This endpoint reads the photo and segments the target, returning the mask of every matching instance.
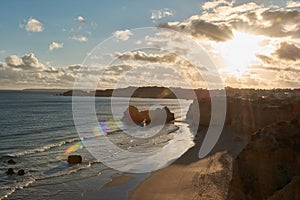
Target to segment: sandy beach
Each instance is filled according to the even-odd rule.
[[[152,175],[140,184],[137,188],[130,192],[129,199],[135,200],[138,199],[150,199],[154,200],[169,199],[215,199],[224,199],[226,198],[228,186],[232,175],[232,163],[234,158],[240,151],[245,144],[247,139],[239,135],[235,134],[228,128],[224,128],[221,136],[217,144],[212,151],[206,158],[199,160],[198,155],[199,149],[201,145],[205,130],[200,133],[201,136],[195,141],[196,145],[189,150],[173,164],[165,168],[152,173]]]
[[[133,174],[124,174],[116,177],[112,177],[112,181],[106,184],[101,190],[102,195],[104,190],[119,191],[126,188],[127,198],[132,200],[143,199],[148,200],[175,199],[186,199],[190,200],[207,199],[221,200],[226,198],[228,186],[232,176],[232,162],[235,157],[246,144],[247,138],[240,135],[235,134],[229,127],[225,127],[218,142],[210,154],[203,159],[198,159],[198,153],[206,131],[205,129],[198,134],[200,135],[195,141],[195,146],[190,149],[171,165],[157,171],[151,173],[150,177],[144,176],[134,189],[127,187],[137,176]],[[111,193],[111,197],[113,198],[115,194]]]

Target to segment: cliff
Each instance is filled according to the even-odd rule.
[[[246,134],[250,134],[270,124],[284,120],[291,120],[300,115],[300,100],[294,99],[284,101],[276,99],[253,99],[231,98],[227,98],[227,110],[226,114],[225,125],[229,125],[232,129],[238,133]],[[200,100],[196,100],[191,104],[187,114],[187,119],[191,120],[194,125],[198,123],[197,119],[199,119],[199,114],[197,110],[197,106],[199,106],[200,114],[200,121],[199,126],[209,126],[210,121],[211,117],[211,104],[210,99],[204,99]]]
[[[246,199],[256,199],[254,200],[267,199],[273,200],[286,199],[292,200],[300,199],[300,120],[296,119],[291,121],[285,121],[279,122],[261,129],[253,134],[250,141],[237,157],[233,165],[233,173],[228,192],[227,200]]]

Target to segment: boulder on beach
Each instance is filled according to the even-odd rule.
[[[75,164],[82,163],[82,157],[79,155],[72,155],[68,156],[68,163],[71,164]]]
[[[16,161],[12,160],[14,159],[10,159],[6,162],[9,164],[16,164]]]
[[[9,168],[6,173],[8,175],[12,175],[16,173],[14,171],[13,168]]]
[[[17,175],[22,176],[26,173],[25,172],[23,169],[19,169],[21,170],[18,170]]]

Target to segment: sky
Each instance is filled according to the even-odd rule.
[[[295,88],[300,87],[300,13],[300,1],[262,0],[252,1],[238,0],[234,1],[228,0],[203,1],[199,0],[163,0],[159,1],[137,0],[128,1],[120,0],[109,1],[97,0],[80,1],[76,0],[54,0],[50,1],[28,0],[3,0],[0,15],[0,89],[51,88],[72,88],[75,80],[86,60],[92,58],[91,51],[100,43],[111,37],[116,38],[111,44],[115,45],[111,52],[111,59],[119,60],[102,77],[102,83],[98,84],[98,88],[114,88],[119,80],[129,80],[125,85],[143,85],[147,77],[152,77],[151,73],[156,73],[148,84],[160,83],[164,86],[183,86],[182,80],[191,83],[192,87],[203,87],[203,79],[194,73],[198,66],[194,61],[184,59],[184,55],[174,55],[174,52],[135,50],[120,53],[117,46],[123,42],[138,42],[135,35],[135,28],[150,27],[166,28],[180,33],[202,46],[214,64],[225,86],[253,88]],[[169,37],[168,48],[176,46],[172,34]],[[149,41],[150,33],[145,44],[152,48],[159,45]],[[188,42],[182,40],[181,44],[176,43],[177,47],[188,47]],[[147,39],[147,33],[143,33],[143,37]],[[98,68],[108,67],[99,64]],[[200,66],[204,69],[210,66]],[[176,69],[180,74],[175,74]],[[136,76],[140,82],[136,81]]]

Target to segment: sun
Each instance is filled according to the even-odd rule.
[[[234,31],[232,39],[222,43],[215,43],[214,47],[217,53],[221,55],[223,62],[224,60],[222,71],[225,71],[237,77],[241,77],[248,69],[248,67],[255,63],[257,60],[256,53],[263,53],[262,42],[266,39],[262,36],[249,34],[244,32]]]

